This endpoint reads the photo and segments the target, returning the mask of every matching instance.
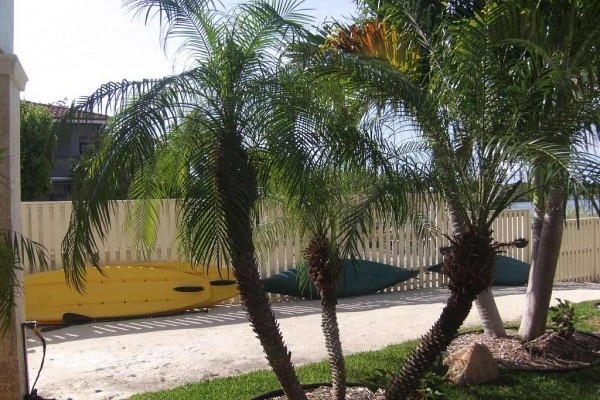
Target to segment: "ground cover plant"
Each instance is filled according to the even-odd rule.
[[[436,399],[456,400],[499,399],[528,400],[541,399],[588,400],[597,399],[600,395],[600,365],[569,372],[530,372],[510,370],[501,370],[499,379],[489,384],[476,386],[456,387],[430,376],[426,381],[430,390],[423,388],[420,393],[441,393]],[[272,372],[267,371],[259,371],[235,377],[215,379],[159,392],[134,395],[130,400],[174,400],[196,398],[216,400],[247,399],[280,388]],[[410,341],[395,345],[389,346],[377,351],[365,352],[346,357],[346,362],[349,382],[359,382],[372,381],[377,374],[377,370],[395,371],[411,352],[416,348],[418,341]],[[595,307],[595,300],[575,304],[576,321],[575,329],[586,332],[600,332],[600,310]],[[299,377],[304,384],[326,382],[330,379],[330,372],[327,361],[297,367]],[[517,323],[509,323],[506,327],[518,327]],[[384,378],[378,382],[384,386],[388,383]],[[470,328],[462,331],[474,330]]]

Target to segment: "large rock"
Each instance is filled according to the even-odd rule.
[[[445,377],[455,383],[460,385],[471,384],[479,384],[495,380],[499,375],[498,367],[489,350],[485,345],[476,343],[465,347],[452,353],[443,361],[444,365],[448,365],[449,369]]]

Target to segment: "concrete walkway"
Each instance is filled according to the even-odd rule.
[[[215,307],[208,312],[188,313],[176,316],[96,323],[55,329],[44,333],[48,343],[46,362],[37,386],[40,395],[51,398],[80,400],[123,399],[135,393],[164,389],[215,377],[234,375],[268,367],[259,343],[248,324],[243,309],[238,304]],[[387,345],[417,338],[424,334],[440,314],[448,294],[447,289],[422,289],[410,291],[382,294],[340,300],[338,315],[345,354],[382,348]],[[320,324],[320,306],[318,301],[291,301],[272,305],[296,365],[322,360],[326,355]],[[505,321],[520,319],[524,308],[525,288],[493,288],[497,304]],[[555,285],[553,297],[577,302],[587,300],[600,300],[600,283],[560,283]],[[36,336],[28,335],[30,381],[35,379],[41,358],[42,349]],[[473,309],[464,325],[477,325],[479,321]]]

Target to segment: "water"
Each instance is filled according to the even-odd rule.
[[[589,201],[579,201],[580,215],[582,216],[591,216],[596,215]],[[521,209],[529,209],[533,214],[534,208],[532,202],[515,202],[511,204],[510,209],[516,210]],[[575,202],[573,199],[569,199],[567,205],[567,215],[575,214]]]

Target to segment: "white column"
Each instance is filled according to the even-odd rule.
[[[6,53],[10,54],[13,53],[14,22],[14,4],[13,0],[0,0],[0,53]]]
[[[24,90],[27,77],[17,57],[12,53],[13,33],[13,0],[0,0],[0,147],[4,149],[3,159],[0,163],[0,229],[4,230],[8,229],[19,232],[20,227],[20,91]],[[24,303],[20,295],[17,299],[17,306],[13,311],[13,329],[6,335],[0,338],[0,398],[8,400],[20,400],[26,392],[25,383],[25,372],[23,354],[23,343],[21,335],[21,323],[24,319]],[[19,277],[19,282],[22,287],[23,277],[22,273]]]

